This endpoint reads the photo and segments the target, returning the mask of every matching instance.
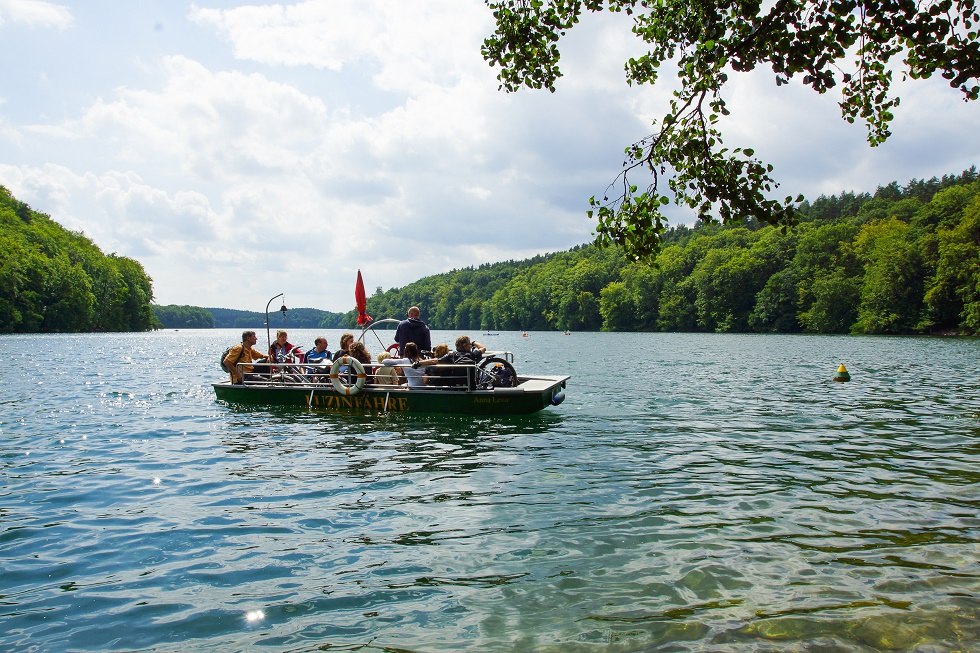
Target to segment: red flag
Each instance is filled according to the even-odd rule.
[[[372,317],[366,313],[366,303],[367,299],[360,270],[358,270],[355,291],[356,304],[358,312],[357,323],[362,326],[372,321]]]

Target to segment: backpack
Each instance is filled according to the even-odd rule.
[[[229,373],[232,371],[226,366],[225,361],[230,351],[234,346],[225,349],[219,360],[219,364],[222,370]],[[236,359],[236,364],[240,361],[243,355],[244,349],[244,344],[243,344],[239,354],[238,359]]]

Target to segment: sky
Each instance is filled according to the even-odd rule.
[[[286,305],[344,312],[353,309],[356,272],[361,269],[369,294],[454,269],[560,251],[593,240],[595,223],[586,216],[589,196],[601,195],[620,170],[624,148],[651,132],[651,122],[663,114],[672,85],[669,73],[654,87],[628,87],[622,64],[643,51],[625,15],[589,15],[561,41],[563,76],[555,91],[500,92],[495,72],[480,56],[482,40],[493,32],[493,16],[481,0],[319,0],[249,4],[227,0],[86,0],[82,2],[0,0],[0,186],[69,229],[83,232],[103,250],[139,260],[153,280],[156,303],[262,310],[270,298],[284,292]],[[980,162],[977,103],[966,103],[940,79],[896,84],[902,98],[888,143],[869,148],[863,125],[843,122],[834,92],[819,96],[796,82],[776,88],[771,72],[733,74],[725,96],[733,113],[723,128],[727,146],[752,146],[781,184],[774,196],[873,192],[879,185],[957,173]],[[669,214],[674,223],[690,223],[690,215],[676,208]]]

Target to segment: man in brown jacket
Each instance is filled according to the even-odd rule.
[[[242,335],[242,343],[230,348],[224,360],[225,366],[230,372],[231,382],[237,384],[243,383],[244,375],[253,372],[252,362],[266,361],[267,357],[253,347],[257,342],[257,337],[255,331],[244,331]]]

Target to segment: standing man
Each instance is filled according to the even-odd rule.
[[[243,383],[244,375],[254,371],[251,363],[268,360],[263,354],[253,347],[257,342],[257,337],[255,331],[244,331],[242,335],[242,343],[229,348],[224,360],[225,366],[229,371],[232,383],[237,384]]]
[[[414,342],[420,352],[431,352],[431,341],[429,328],[420,318],[420,309],[416,306],[412,306],[408,311],[406,320],[401,321],[396,329],[395,340],[399,346],[399,355],[404,356],[405,345],[410,342]]]

